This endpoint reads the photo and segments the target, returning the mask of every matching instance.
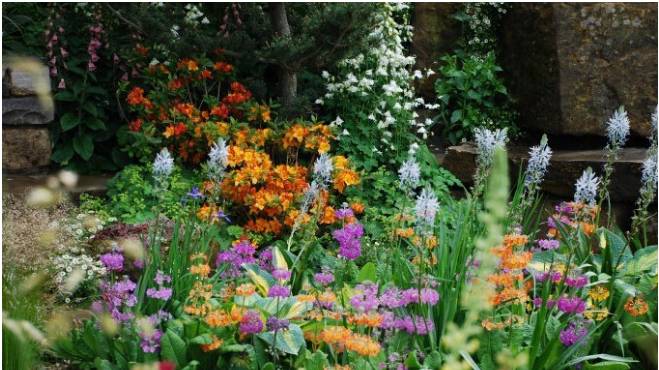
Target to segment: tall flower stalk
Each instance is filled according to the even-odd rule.
[[[513,225],[520,225],[525,212],[533,203],[536,198],[536,195],[547,172],[552,154],[552,150],[548,145],[547,135],[543,135],[540,144],[530,148],[529,155],[529,159],[526,170],[524,174],[524,182],[520,200],[517,207],[511,207],[511,212],[510,217]]]
[[[474,130],[474,138],[477,148],[477,167],[474,176],[474,183],[472,193],[474,197],[478,197],[483,190],[484,182],[488,175],[493,161],[495,150],[498,148],[504,149],[507,141],[507,129],[499,129],[492,131],[483,127],[479,127]]]
[[[636,202],[636,208],[632,220],[632,224],[630,230],[630,237],[640,237],[640,233],[645,221],[649,219],[648,208],[655,198],[657,191],[657,157],[658,153],[657,134],[657,108],[655,111],[651,116],[652,130],[650,138],[651,144],[647,152],[647,156],[642,166],[641,187],[639,193],[639,197]],[[644,240],[644,245],[647,245],[647,240]],[[645,238],[645,231],[642,236]]]
[[[604,173],[600,185],[599,193],[600,209],[605,200],[610,204],[609,186],[614,168],[614,162],[618,159],[620,151],[626,142],[629,136],[630,124],[628,116],[623,106],[621,106],[611,116],[606,123],[606,130],[608,139],[608,143],[605,148],[606,154],[606,162],[604,166]],[[610,214],[610,205],[607,210]]]

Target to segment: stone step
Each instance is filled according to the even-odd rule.
[[[32,188],[39,186],[45,186],[49,176],[56,176],[56,174],[48,175],[44,174],[38,175],[15,175],[7,174],[2,177],[3,189],[3,194],[9,194],[21,197]],[[98,196],[104,195],[107,190],[107,182],[115,175],[109,174],[102,175],[83,175],[79,176],[77,184],[74,188],[69,191],[72,199],[77,200],[81,194],[86,193]]]
[[[601,173],[603,166],[606,162],[606,155],[604,150],[556,150],[553,155],[550,164],[549,171],[542,186],[544,191],[562,198],[571,199],[574,191],[574,184],[585,168],[590,167],[597,173]],[[623,202],[632,202],[636,200],[640,186],[641,169],[642,163],[646,157],[647,148],[623,148],[614,166],[614,171],[610,189],[612,200]],[[476,146],[470,142],[461,145],[449,147],[445,155],[441,156],[440,160],[443,166],[455,174],[464,184],[471,184],[476,166]],[[525,165],[528,159],[528,147],[512,146],[509,150],[509,157],[512,163],[510,175],[516,178],[521,164]]]

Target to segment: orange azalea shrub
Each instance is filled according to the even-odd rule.
[[[170,152],[188,164],[197,165],[206,158],[210,145],[218,139],[229,136],[232,121],[248,122],[257,125],[266,124],[272,120],[269,106],[255,102],[250,91],[239,82],[235,80],[234,67],[225,61],[219,60],[185,58],[175,62],[155,63],[146,68],[138,82],[128,87],[126,102],[132,116],[126,128],[119,133],[119,142],[130,155],[146,162],[150,161],[155,152],[166,146]]]

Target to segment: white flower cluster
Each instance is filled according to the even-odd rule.
[[[106,224],[118,221],[115,217],[110,217],[105,219],[92,212],[82,213],[78,214],[74,217],[69,219],[60,228],[69,236],[73,238],[78,242],[85,242],[91,239],[94,234],[102,230]],[[49,228],[55,230],[61,225],[56,223],[52,223]]]
[[[507,140],[507,130],[506,128],[493,131],[483,127],[474,128],[474,139],[476,143],[478,152],[478,161],[481,166],[488,167],[491,163],[493,158],[494,152],[497,147],[505,148]]]
[[[221,139],[214,143],[210,149],[209,156],[207,163],[207,169],[211,178],[219,182],[224,175],[225,170],[228,165],[228,148],[226,144],[226,140]]]
[[[153,164],[153,173],[154,177],[159,178],[167,178],[171,173],[173,171],[174,161],[167,148],[163,148],[156,157]]]
[[[606,123],[607,137],[608,135],[609,143],[615,148],[621,148],[626,142],[629,134],[630,128],[630,122],[627,113],[624,108],[625,107],[621,107],[617,110],[616,110]]]
[[[581,177],[577,181],[575,186],[576,188],[574,198],[575,202],[579,202],[593,206],[595,203],[595,199],[600,180],[594,173],[590,167],[583,172]]]
[[[367,116],[368,123],[378,128],[381,133],[371,144],[375,153],[396,149],[394,136],[402,126],[413,130],[425,140],[428,135],[428,129],[433,122],[429,119],[421,121],[414,109],[421,106],[431,110],[439,107],[435,104],[425,104],[422,98],[416,98],[411,81],[435,73],[429,70],[424,73],[418,70],[411,73],[410,69],[415,63],[415,57],[405,55],[405,49],[403,45],[411,36],[412,26],[397,23],[394,18],[395,14],[408,8],[406,4],[382,4],[379,11],[374,15],[377,25],[367,38],[368,45],[377,45],[366,52],[339,62],[340,76],[333,76],[325,71],[321,75],[327,82],[325,95],[315,103],[339,105],[343,102],[363,101],[375,97],[364,109],[372,112]],[[338,119],[331,124],[340,128],[343,121]],[[350,135],[349,131],[344,128],[341,135]]]
[[[413,157],[411,157],[403,163],[398,172],[399,176],[399,180],[401,188],[406,189],[413,189],[417,187],[419,183],[420,179],[420,166]]]
[[[416,222],[419,229],[427,231],[434,225],[435,218],[439,208],[439,203],[435,194],[431,188],[425,187],[421,192],[417,198],[415,204],[415,208]]]
[[[526,187],[539,185],[542,181],[547,171],[552,154],[552,150],[547,144],[546,138],[543,138],[543,142],[539,145],[531,148],[529,154],[529,159],[526,171],[525,182]]]
[[[327,153],[323,153],[318,157],[314,163],[313,171],[314,179],[319,182],[321,187],[325,188],[329,184],[331,183],[332,172],[333,170],[333,165],[331,157]]]
[[[500,17],[507,12],[508,4],[502,3],[469,3],[464,5],[464,12],[466,17],[466,21],[470,37],[467,42],[472,51],[476,51],[480,52],[484,55],[495,48],[496,44],[496,36],[494,26],[498,22]]]
[[[82,253],[79,254],[73,253],[80,248],[71,250],[72,253],[67,253],[53,257],[53,264],[55,275],[55,281],[58,291],[67,297],[73,293],[69,288],[67,283],[72,274],[78,273],[80,277],[78,284],[79,286],[87,282],[92,282],[108,273],[105,268],[99,260],[96,260]]]
[[[201,24],[206,24],[210,23],[209,18],[205,17],[203,13],[196,4],[189,4],[185,6],[186,14],[184,20],[185,22],[194,26]]]

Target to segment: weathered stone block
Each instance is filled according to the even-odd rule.
[[[36,95],[31,97],[11,98],[3,99],[2,110],[2,116],[3,126],[12,125],[42,125],[47,124],[54,119],[54,113],[52,107],[45,107]]]
[[[12,96],[27,96],[36,95],[39,88],[47,90],[50,88],[50,80],[48,67],[44,65],[40,65],[38,68],[34,68],[34,64],[29,64],[30,69],[16,61],[15,65],[5,69],[4,73],[3,80],[7,82],[10,87],[10,92]]]
[[[12,172],[31,171],[35,171],[42,167],[49,165],[51,153],[51,142],[48,128],[46,126],[28,127],[18,127],[4,126],[2,132],[2,140],[3,144],[2,153],[3,170]]]
[[[517,98],[522,128],[563,135],[604,135],[603,124],[618,106],[624,105],[630,115],[632,135],[647,136],[650,130],[649,117],[657,103],[657,4],[645,3],[519,3],[513,5],[503,20],[501,43],[502,48],[501,59],[513,95]]]

